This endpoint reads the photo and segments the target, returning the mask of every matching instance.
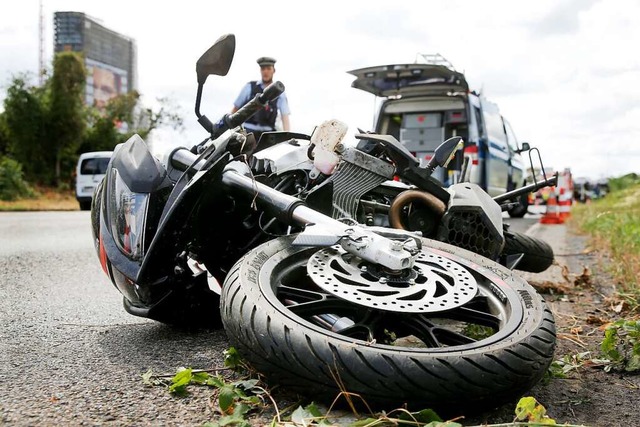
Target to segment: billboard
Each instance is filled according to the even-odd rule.
[[[86,93],[86,103],[89,105],[95,105],[99,107],[105,106],[108,100],[119,94],[123,94],[129,91],[127,71],[122,69],[106,64],[87,58],[85,62],[87,72]]]
[[[104,106],[108,100],[115,96],[136,89],[137,71],[137,55],[135,41],[128,37],[108,29],[97,20],[79,12],[55,12],[54,16],[55,38],[55,52],[68,50],[80,52],[84,54],[87,77],[85,102],[90,105]]]

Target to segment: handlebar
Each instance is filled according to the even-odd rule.
[[[212,137],[216,137],[220,135],[226,130],[240,125],[249,119],[269,102],[275,99],[283,93],[285,89],[284,85],[281,81],[276,81],[269,85],[263,92],[258,94],[250,101],[234,113],[225,115],[216,125],[212,133]]]

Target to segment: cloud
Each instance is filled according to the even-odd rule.
[[[551,5],[547,13],[531,23],[529,26],[529,30],[533,35],[541,37],[576,34],[579,30],[581,24],[580,19],[581,12],[589,11],[598,0],[572,0],[555,3]]]
[[[332,117],[347,122],[353,132],[358,127],[372,130],[376,101],[372,95],[352,88],[348,70],[375,65],[414,62],[417,53],[440,53],[465,74],[472,88],[481,89],[489,99],[497,103],[519,138],[539,147],[545,161],[559,167],[570,166],[588,175],[640,168],[637,150],[630,142],[640,139],[638,108],[640,97],[636,82],[640,81],[640,56],[633,54],[640,42],[640,3],[635,0],[601,1],[569,1],[541,0],[533,2],[438,0],[423,2],[390,3],[382,0],[354,1],[329,0],[309,3],[279,1],[269,7],[258,1],[209,3],[186,0],[170,8],[156,7],[151,20],[147,3],[121,1],[89,2],[78,0],[48,0],[44,4],[47,21],[45,48],[50,59],[53,40],[52,18],[54,10],[78,10],[103,20],[104,26],[134,37],[138,46],[140,91],[149,99],[168,95],[179,102],[185,114],[186,132],[163,136],[166,143],[188,145],[198,141],[205,135],[192,114],[195,97],[195,61],[222,33],[234,33],[237,39],[236,56],[228,76],[208,79],[201,109],[212,120],[227,112],[243,84],[260,76],[254,59],[268,54],[278,58],[276,77],[284,82],[292,111],[291,123],[295,131],[311,132],[314,126]],[[37,70],[37,2],[14,3],[11,13],[0,16],[0,76],[4,83],[11,72]],[[251,24],[242,22],[250,14]]]

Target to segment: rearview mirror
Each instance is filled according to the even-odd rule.
[[[199,59],[196,64],[197,79],[199,85],[203,85],[209,75],[218,75],[223,76],[227,74],[231,65],[235,51],[235,36],[232,34],[227,34],[219,38]]]
[[[529,143],[527,142],[523,142],[522,141],[521,146],[517,151],[519,153],[526,152],[524,151],[529,151],[531,148]]]

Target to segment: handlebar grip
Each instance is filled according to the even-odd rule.
[[[264,104],[270,101],[275,99],[283,93],[285,89],[284,85],[281,81],[276,81],[271,84],[267,87],[265,89],[261,95],[260,93],[260,101]]]
[[[283,93],[285,88],[283,82],[277,81],[269,85],[262,93],[258,94],[250,101],[234,113],[226,116],[224,120],[229,129],[240,125],[246,121],[269,102],[275,99]]]

